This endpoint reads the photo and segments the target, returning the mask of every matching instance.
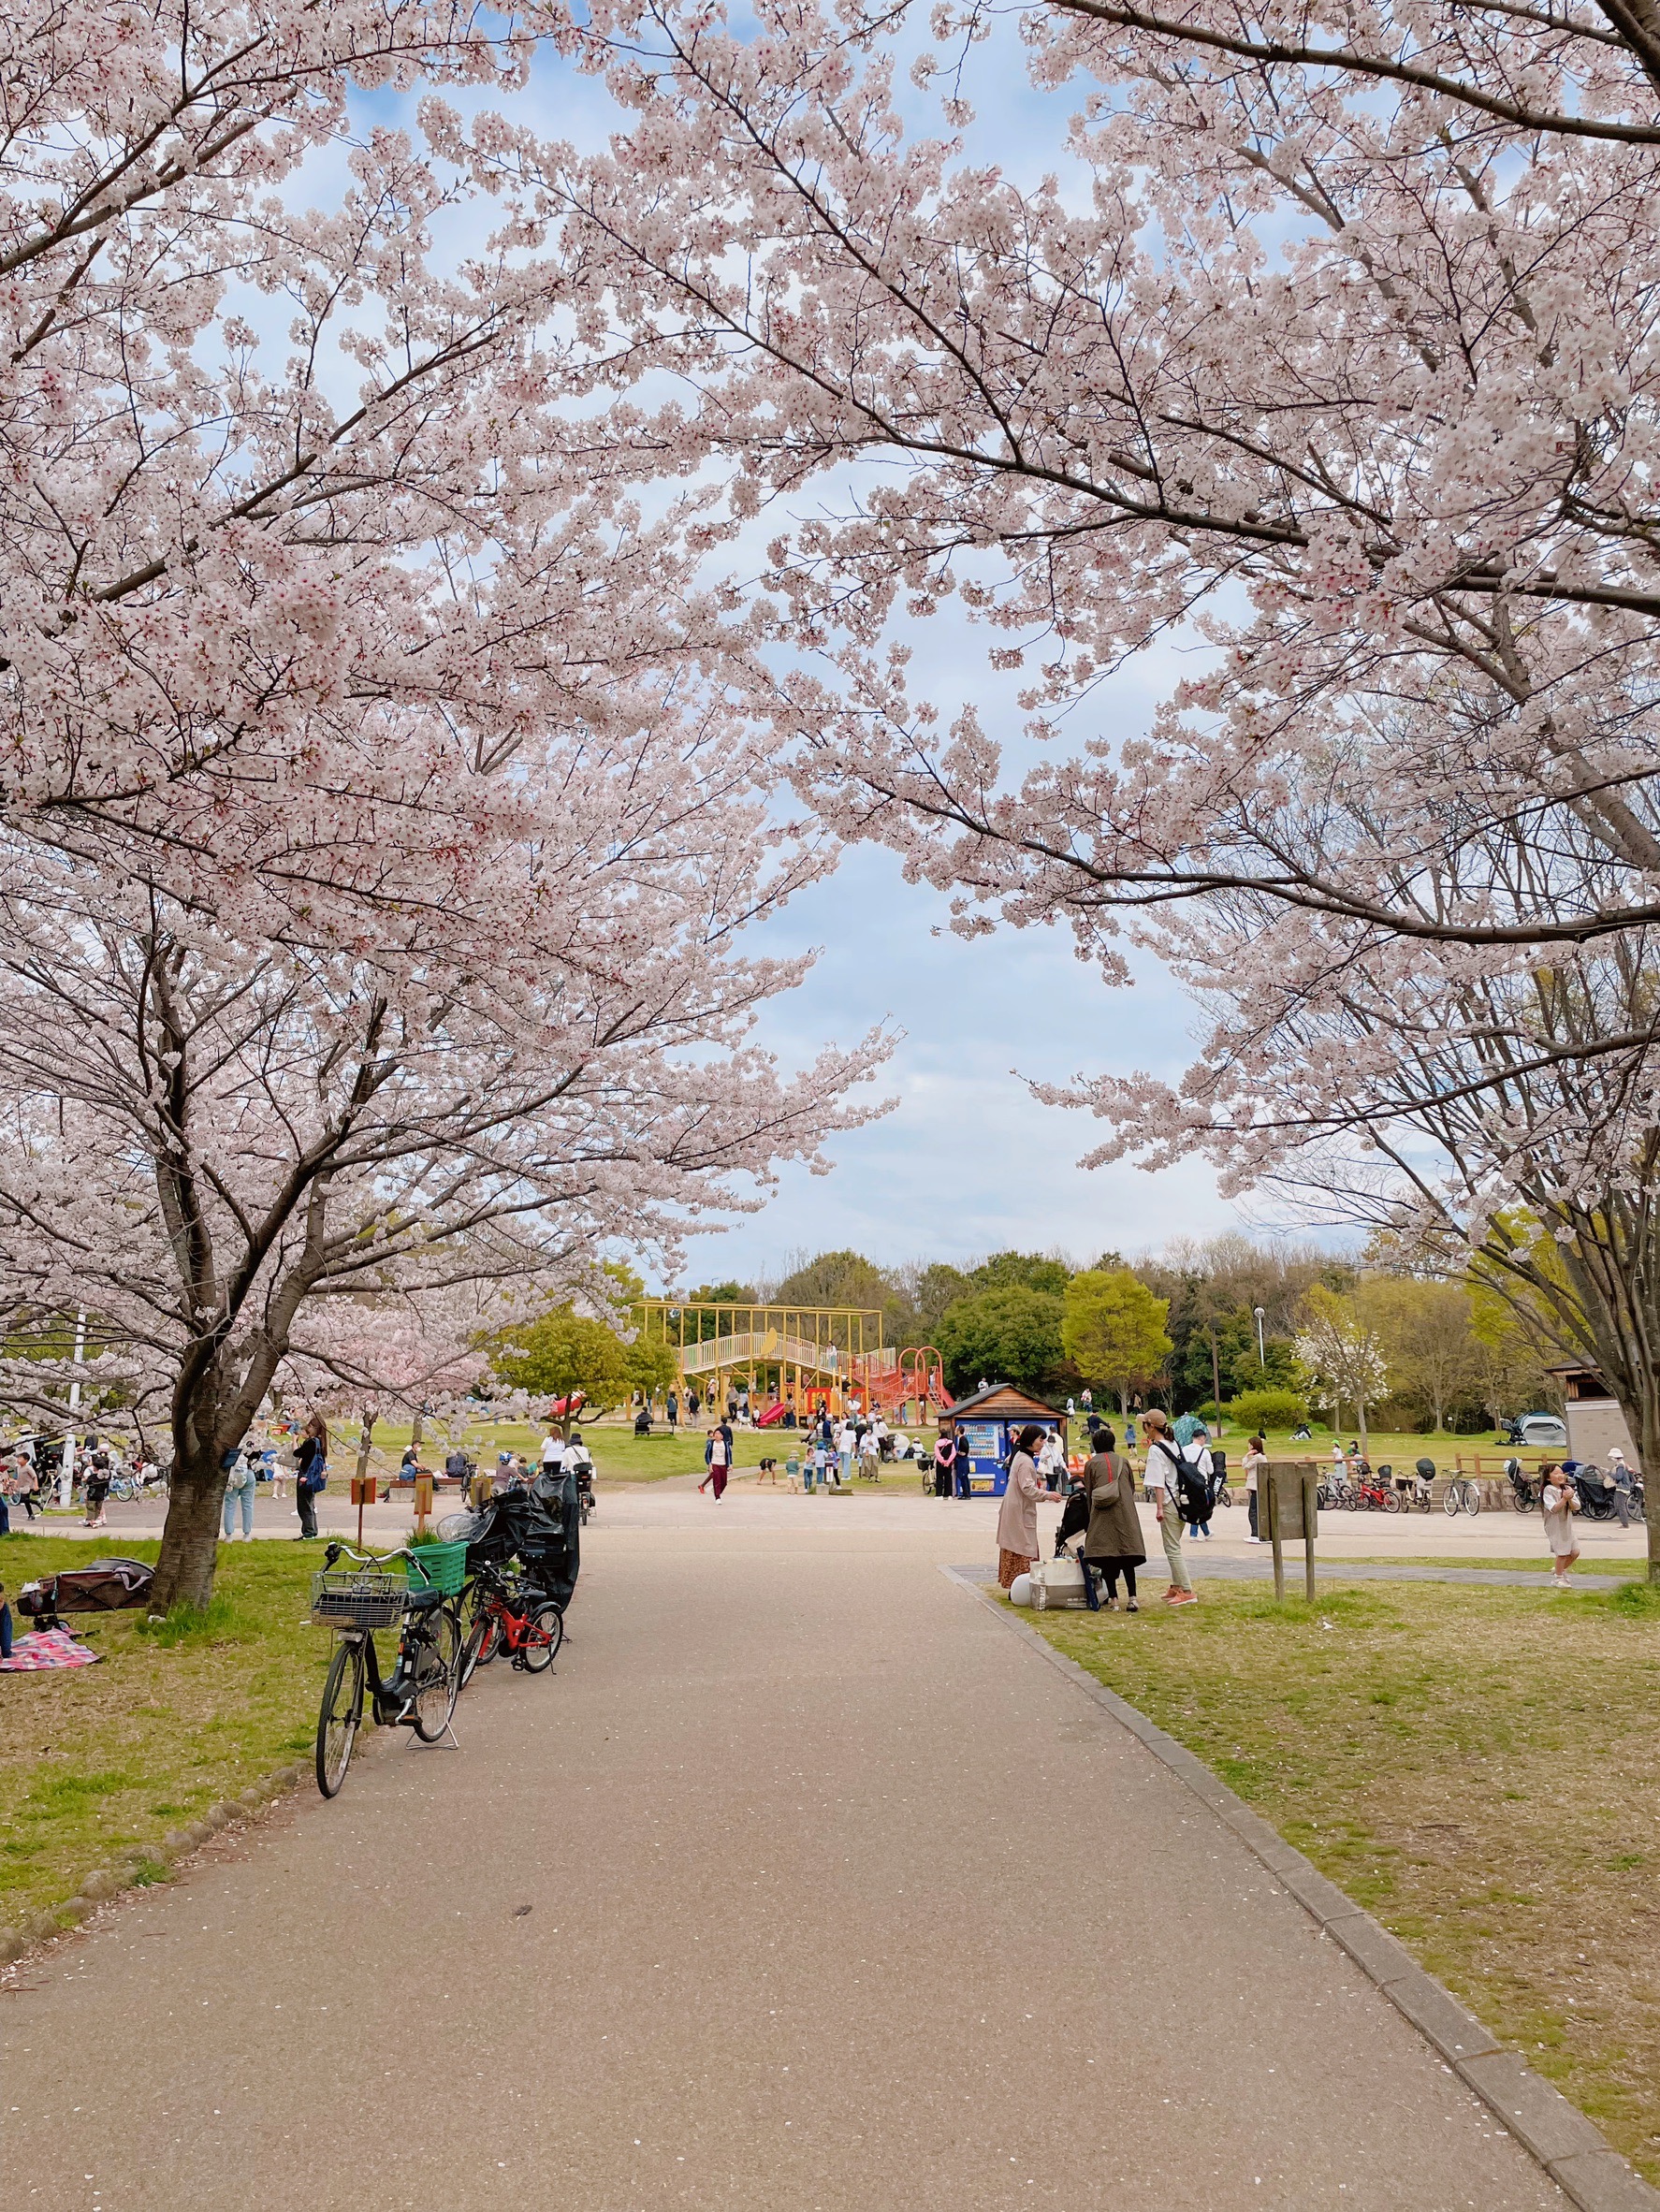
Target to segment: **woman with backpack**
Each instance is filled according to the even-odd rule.
[[[1169,1419],[1160,1408],[1148,1408],[1142,1421],[1146,1443],[1144,1478],[1148,1494],[1153,1501],[1171,1579],[1163,1601],[1172,1606],[1187,1606],[1197,1602],[1183,1555],[1183,1461],[1172,1438]]]
[[[1189,1414],[1177,1418],[1172,1433],[1183,1463],[1198,1476],[1200,1481],[1184,1484],[1182,1493],[1183,1519],[1188,1534],[1196,1540],[1211,1540],[1210,1520],[1214,1506],[1215,1469],[1209,1447],[1209,1431],[1202,1419]]]
[[[296,1456],[296,1499],[300,1526],[297,1540],[314,1539],[317,1535],[315,1499],[327,1483],[328,1429],[322,1414],[314,1411],[307,1420]]]
[[[1017,1576],[1030,1571],[1038,1557],[1037,1502],[1043,1487],[1033,1455],[1045,1432],[1034,1425],[1022,1430],[1012,1457],[997,1521],[999,1554],[998,1581],[1003,1590],[1010,1589]]]
[[[1129,1463],[1116,1452],[1113,1430],[1103,1427],[1095,1433],[1095,1448],[1083,1472],[1083,1488],[1088,1498],[1089,1515],[1083,1546],[1083,1562],[1086,1575],[1098,1571],[1104,1578],[1108,1610],[1117,1608],[1116,1585],[1121,1572],[1126,1583],[1127,1611],[1138,1612],[1136,1569],[1144,1563],[1146,1553],[1133,1492],[1133,1481]]]

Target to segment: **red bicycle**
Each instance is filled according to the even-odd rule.
[[[476,1666],[489,1664],[501,1653],[508,1654],[515,1667],[535,1674],[549,1669],[563,1639],[563,1617],[561,1608],[543,1593],[486,1565],[477,1570],[471,1594],[473,1612],[460,1657],[460,1682],[465,1685]]]
[[[1368,1470],[1359,1477],[1353,1487],[1353,1503],[1357,1509],[1379,1511],[1390,1514],[1398,1514],[1401,1509],[1401,1501],[1391,1481],[1386,1481]]]

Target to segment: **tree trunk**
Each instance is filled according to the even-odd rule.
[[[1221,1407],[1218,1352],[1215,1327],[1210,1330],[1210,1348],[1213,1372],[1214,1404],[1216,1418],[1219,1427],[1221,1417]]]
[[[1444,1411],[1442,1400],[1438,1392],[1434,1395],[1433,1410],[1434,1414],[1434,1432],[1437,1434],[1443,1433],[1444,1424]]]
[[[1628,1408],[1627,1420],[1638,1445],[1639,1469],[1644,1480],[1648,1572],[1649,1582],[1660,1584],[1660,1386],[1653,1382],[1644,1392],[1639,1419],[1633,1421]]]
[[[1367,1421],[1367,1408],[1363,1398],[1359,1402],[1358,1410],[1361,1452],[1363,1459],[1369,1459],[1369,1438]]]
[[[424,1439],[423,1408],[417,1404],[413,1414],[411,1443],[414,1449],[418,1453]]]
[[[176,1447],[167,1510],[150,1602],[151,1613],[161,1616],[179,1603],[205,1610],[212,1593],[226,1471],[218,1464],[219,1455],[211,1448],[186,1459]]]

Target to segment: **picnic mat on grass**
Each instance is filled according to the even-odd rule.
[[[0,1661],[0,1671],[33,1671],[80,1666],[99,1663],[102,1656],[79,1641],[72,1633],[63,1628],[25,1632],[16,1637],[10,1656]]]

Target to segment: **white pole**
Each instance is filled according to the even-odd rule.
[[[80,1383],[78,1377],[71,1382],[69,1399],[69,1418],[66,1423],[58,1488],[58,1505],[62,1510],[70,1506],[76,1449],[75,1419],[80,1404]],[[76,1336],[73,1358],[77,1368],[83,1363],[86,1315],[83,1308],[78,1314]]]
[[[1263,1330],[1265,1308],[1258,1306],[1254,1309],[1258,1327],[1260,1356],[1260,1365],[1265,1375],[1265,1348]]]

